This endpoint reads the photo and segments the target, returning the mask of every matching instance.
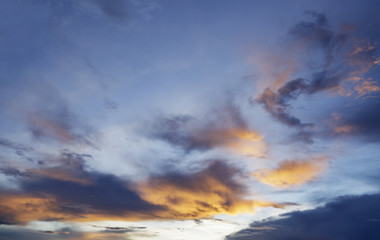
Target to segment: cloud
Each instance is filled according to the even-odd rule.
[[[74,221],[92,221],[108,219],[120,219],[118,220],[151,218],[154,216],[153,212],[162,208],[162,207],[151,204],[141,199],[135,191],[131,189],[129,182],[113,176],[90,171],[85,169],[82,155],[70,153],[64,153],[60,160],[61,165],[39,169],[31,169],[12,171],[7,171],[6,174],[12,174],[19,179],[20,190],[10,192],[5,190],[1,190],[0,195],[0,221],[9,224],[22,224],[34,220],[50,221],[55,220],[65,221],[69,220]]]
[[[322,240],[343,239],[350,240],[365,239],[374,240],[380,238],[379,223],[380,225],[380,210],[378,202],[380,201],[380,194],[375,194],[371,195],[353,196],[340,197],[322,207],[310,210],[293,212],[282,215],[282,218],[273,220],[271,219],[252,223],[249,228],[245,229],[225,237],[226,240],[246,240],[250,239],[265,240],[286,240],[290,239],[309,240]],[[259,229],[264,227],[266,229]]]
[[[16,228],[0,228],[0,238],[4,240],[22,240],[26,239],[35,240],[48,240],[65,239],[76,240],[95,239],[99,240],[116,239],[124,239],[126,240],[131,239],[135,236],[140,236],[149,237],[149,235],[143,233],[137,229],[130,229],[130,231],[123,232],[93,231],[81,231],[78,229],[68,228],[64,228],[52,231],[50,230],[41,231],[28,229],[26,228],[18,227]]]
[[[2,168],[0,173],[13,176],[18,183],[19,188],[15,190],[0,189],[0,223],[5,224],[25,224],[30,221],[74,221],[125,220],[172,219],[196,219],[204,217],[211,217],[217,214],[234,214],[254,211],[257,207],[271,207],[282,208],[288,204],[279,204],[262,200],[255,200],[249,199],[249,194],[244,183],[244,173],[237,168],[220,161],[213,161],[205,168],[189,173],[171,172],[161,175],[150,176],[147,180],[139,182],[132,182],[118,177],[89,170],[85,163],[85,159],[92,156],[65,151],[56,161],[50,161],[49,165],[34,169],[26,169]]]
[[[44,89],[38,90],[38,97],[37,95],[33,106],[29,109],[25,110],[26,121],[28,129],[34,139],[41,141],[48,142],[55,141],[64,144],[72,145],[73,144],[83,144],[95,147],[95,141],[98,133],[87,123],[81,119],[78,115],[73,112],[65,100],[55,88],[51,87],[45,87]]]
[[[33,149],[32,147],[23,145],[24,144],[17,143],[5,138],[0,138],[0,146],[2,146],[2,147],[14,150],[17,154],[21,155],[25,153],[24,152],[32,151]]]
[[[287,188],[304,184],[315,179],[326,167],[326,158],[316,158],[305,161],[286,160],[281,162],[277,168],[269,170],[270,169],[262,169],[255,171],[252,175],[257,178],[260,182],[276,187]]]
[[[140,196],[145,200],[154,204],[165,206],[168,210],[163,213],[163,218],[188,219],[206,218],[218,214],[233,214],[249,212],[253,212],[256,207],[271,207],[282,208],[286,204],[276,204],[271,202],[256,200],[252,200],[248,198],[248,193],[243,182],[239,178],[243,173],[235,167],[232,167],[221,161],[213,161],[204,169],[197,172],[186,174],[174,172],[170,172],[164,175],[153,176],[145,182],[140,183],[139,190]]]
[[[123,0],[115,0],[111,1],[103,0],[89,0],[89,2],[96,4],[102,11],[103,13],[113,19],[118,20],[124,20],[128,17],[127,1]]]
[[[366,81],[362,81],[362,83],[355,86],[354,90],[358,93],[358,97],[362,97],[363,96],[371,93],[378,92],[380,91],[380,88],[375,81],[371,81],[365,80]]]
[[[149,20],[152,18],[151,14],[153,10],[155,10],[159,6],[156,0],[115,0],[111,1],[105,0],[88,0],[88,2],[92,3],[99,7],[103,14],[113,20],[121,22],[136,17],[140,18],[143,20]]]
[[[239,108],[231,103],[229,103],[214,111],[210,111],[205,119],[196,119],[188,115],[179,115],[169,118],[161,119],[154,125],[152,130],[147,134],[153,137],[163,140],[175,146],[179,146],[186,151],[191,151],[195,150],[204,151],[216,148],[224,148],[236,154],[260,157],[264,157],[267,150],[267,146],[262,135],[248,126],[241,113]]]
[[[368,94],[372,94],[380,90],[376,82],[366,75],[378,61],[375,55],[377,50],[374,45],[368,41],[360,40],[350,37],[349,32],[345,31],[340,32],[332,30],[325,15],[310,11],[306,13],[310,16],[310,20],[300,22],[290,29],[285,45],[287,50],[282,50],[281,54],[289,55],[289,60],[282,66],[275,66],[279,69],[284,69],[283,72],[271,74],[273,82],[269,83],[267,87],[256,97],[256,102],[262,104],[267,112],[271,114],[273,118],[288,126],[303,129],[312,129],[314,123],[305,123],[300,119],[290,113],[291,103],[301,95],[311,95],[322,92],[333,92],[338,94],[347,96],[356,95],[356,97],[362,97]],[[269,71],[267,66],[263,71],[264,72]],[[281,64],[284,61],[276,61]]]
[[[378,110],[379,106],[378,100],[375,98],[368,101],[358,106],[357,105],[349,106],[340,109],[336,112],[332,113],[328,121],[329,126],[335,136],[352,136],[361,138],[368,141],[380,141],[380,114]]]

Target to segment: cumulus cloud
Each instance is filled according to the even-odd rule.
[[[165,141],[175,146],[179,146],[186,151],[191,151],[196,150],[203,151],[215,148],[224,148],[238,154],[259,157],[264,157],[267,150],[267,146],[262,135],[257,131],[249,127],[246,121],[243,117],[238,107],[232,103],[228,103],[222,107],[208,113],[206,119],[197,119],[188,115],[180,115],[168,118],[160,119],[153,125],[153,129],[148,134],[154,137]]]
[[[262,200],[253,200],[249,198],[249,194],[244,183],[244,173],[237,168],[220,161],[213,161],[206,167],[190,173],[176,172],[171,172],[161,175],[150,176],[147,180],[135,183],[112,175],[91,171],[85,164],[85,159],[91,156],[69,152],[63,152],[58,160],[59,165],[43,166],[37,169],[24,169],[2,168],[0,173],[13,176],[19,183],[19,189],[10,191],[0,188],[0,220],[2,224],[24,224],[32,220],[49,221],[88,221],[111,220],[137,220],[160,219],[196,219],[204,217],[211,217],[217,214],[232,214],[248,212],[252,212],[258,207],[271,207],[282,208],[287,204],[279,204]]]
[[[286,160],[281,162],[277,168],[273,169],[262,169],[255,171],[252,175],[257,178],[260,182],[276,187],[287,188],[304,184],[315,179],[326,167],[326,158],[317,158],[304,161]]]
[[[50,220],[58,220],[93,221],[101,219],[144,219],[144,216],[153,216],[152,212],[162,208],[149,203],[140,198],[136,192],[130,188],[130,182],[113,176],[91,171],[85,169],[82,155],[71,153],[64,153],[60,160],[61,164],[57,166],[38,169],[31,169],[12,171],[8,171],[5,173],[15,175],[19,179],[20,190],[11,192],[1,189],[0,218],[3,223],[14,224],[20,224],[35,220],[49,221]]]
[[[153,176],[146,182],[140,183],[139,190],[142,198],[149,202],[167,207],[168,211],[163,213],[163,217],[167,218],[188,219],[192,219],[206,217],[210,217],[217,214],[234,214],[248,212],[253,212],[256,207],[271,207],[282,208],[286,204],[277,204],[272,202],[248,199],[248,193],[242,181],[238,179],[243,174],[239,169],[229,166],[225,163],[220,161],[214,161],[206,168],[200,171],[194,173],[186,174],[174,172],[163,175]]]
[[[295,239],[310,240],[321,239],[325,240],[340,239],[352,240],[363,239],[375,240],[380,238],[379,224],[380,220],[380,211],[378,203],[380,200],[380,194],[375,194],[371,195],[353,196],[340,197],[326,204],[325,206],[316,208],[311,210],[291,212],[284,215],[278,219],[271,219],[250,223],[250,228],[244,229],[238,232],[225,237],[226,240],[246,240],[250,239],[265,240],[282,240]]]

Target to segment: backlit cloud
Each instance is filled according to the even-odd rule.
[[[190,219],[209,217],[218,214],[232,214],[252,212],[258,207],[270,207],[281,208],[286,205],[265,201],[255,200],[251,199],[242,181],[238,179],[242,172],[235,168],[231,167],[220,161],[215,161],[203,170],[192,174],[170,173],[165,175],[152,177],[146,182],[140,183],[139,190],[142,198],[148,202],[166,207],[169,210],[163,213],[165,218]]]
[[[159,120],[157,124],[153,127],[152,133],[150,133],[153,137],[161,139],[169,143],[182,148],[187,151],[198,150],[203,151],[215,148],[224,148],[237,154],[257,157],[261,157],[265,156],[268,146],[264,140],[264,136],[257,131],[249,127],[242,115],[239,108],[231,103],[230,103],[214,111],[210,111],[206,119],[199,119],[186,115],[180,115],[169,118]]]
[[[244,183],[244,173],[236,167],[227,164],[222,161],[212,161],[206,169],[201,169],[192,173],[170,172],[163,175],[151,176],[146,181],[135,183],[121,179],[115,176],[87,170],[84,164],[86,156],[73,153],[63,152],[59,164],[52,167],[42,167],[38,169],[28,169],[20,170],[8,168],[0,169],[3,174],[14,176],[20,182],[20,189],[16,191],[1,190],[0,213],[0,221],[4,224],[24,224],[32,220],[49,221],[77,221],[82,222],[106,220],[138,220],[161,219],[195,219],[205,217],[211,217],[218,214],[232,214],[252,212],[259,207],[268,207],[283,208],[287,204],[279,204],[262,200],[253,200]]]
[[[326,167],[326,158],[316,158],[305,161],[286,160],[280,163],[278,167],[274,169],[264,169],[258,170],[253,173],[253,176],[263,183],[276,187],[285,188],[304,184],[315,179]]]

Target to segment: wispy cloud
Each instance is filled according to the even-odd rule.
[[[334,136],[353,137],[353,136],[358,137],[367,141],[379,141],[380,137],[380,115],[378,110],[377,101],[376,99],[371,99],[358,107],[357,105],[349,106],[340,109],[339,108],[337,112],[333,112],[327,120],[327,123],[332,132],[329,136],[334,135]]]
[[[297,99],[300,95],[312,95],[321,92],[326,92],[335,93],[348,96],[354,94],[359,97],[379,91],[379,89],[376,82],[365,76],[377,62],[375,48],[372,43],[362,40],[358,40],[350,36],[349,32],[342,30],[339,32],[335,31],[331,28],[325,15],[314,12],[307,12],[310,20],[302,21],[291,28],[287,37],[286,46],[288,50],[282,50],[289,54],[290,61],[284,63],[286,66],[279,66],[279,69],[285,69],[278,74],[271,74],[272,80],[268,82],[268,86],[256,97],[256,101],[262,104],[267,111],[277,120],[288,126],[295,127],[302,129],[313,127],[313,123],[305,123],[299,118],[290,113],[292,102]]]
[[[238,107],[232,103],[228,103],[220,107],[215,110],[208,113],[205,119],[197,119],[188,115],[180,115],[168,118],[159,119],[149,134],[154,137],[161,139],[169,143],[182,148],[186,151],[190,151],[195,150],[204,151],[216,148],[223,148],[237,154],[249,156],[260,157],[266,156],[267,146],[262,135],[256,130],[251,128],[243,117]]]
[[[80,144],[91,146],[96,148],[96,138],[98,134],[96,130],[87,123],[77,114],[72,111],[72,109],[56,88],[47,86],[45,88],[37,90],[39,94],[35,96],[35,104],[27,109],[23,110],[26,124],[29,131],[34,139],[44,142],[56,142],[67,145]],[[24,106],[20,108],[26,108]]]

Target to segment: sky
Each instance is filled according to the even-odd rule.
[[[143,239],[162,240],[337,240],[380,240],[380,50],[380,2],[373,0],[318,1],[206,0],[3,0],[0,9],[0,240],[112,239],[139,240]]]

